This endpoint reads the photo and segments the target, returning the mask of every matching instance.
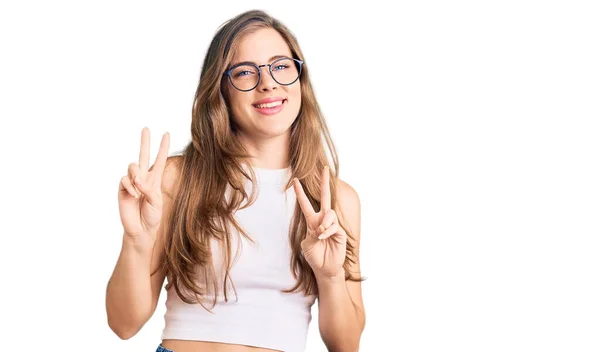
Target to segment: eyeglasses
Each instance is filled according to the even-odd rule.
[[[236,65],[223,74],[228,77],[231,83],[236,89],[245,92],[251,91],[259,85],[261,78],[261,68],[267,66],[270,74],[274,81],[281,85],[287,86],[292,84],[297,81],[301,74],[302,70],[303,61],[301,60],[285,57],[276,60],[269,64],[257,65],[249,63],[244,63]]]

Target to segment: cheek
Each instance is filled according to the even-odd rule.
[[[299,112],[300,107],[302,98],[300,85],[298,83],[298,85],[294,87],[294,89],[290,91],[290,98],[292,98],[293,104],[294,109],[296,113]]]
[[[297,84],[294,84],[293,93],[294,97],[299,100],[301,99],[301,86],[300,82],[297,82]]]
[[[230,109],[233,114],[234,119],[237,119],[242,116],[248,114],[249,109],[251,101],[250,103],[247,96],[243,95],[236,91],[237,92],[229,92],[229,98],[228,105]]]

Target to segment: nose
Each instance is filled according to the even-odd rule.
[[[259,85],[257,86],[257,90],[264,92],[275,89],[280,85],[274,80],[269,71],[269,66],[265,65],[262,65],[258,68],[262,70],[263,68],[265,69],[261,72]]]

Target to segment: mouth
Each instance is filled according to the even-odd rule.
[[[252,104],[252,105],[255,109],[257,111],[262,114],[267,115],[272,115],[277,113],[281,111],[287,102],[287,99],[281,99],[283,100],[274,101],[266,103],[258,104]]]

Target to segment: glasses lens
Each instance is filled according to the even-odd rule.
[[[233,84],[237,89],[242,90],[249,90],[253,88],[258,84],[259,74],[256,67],[248,65],[242,65],[242,66],[235,67],[231,73],[231,79]]]
[[[284,85],[288,85],[296,81],[299,75],[299,69],[296,62],[291,59],[286,58],[277,60],[271,65],[271,69],[273,77],[278,84]]]

